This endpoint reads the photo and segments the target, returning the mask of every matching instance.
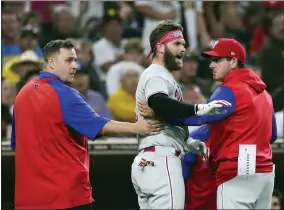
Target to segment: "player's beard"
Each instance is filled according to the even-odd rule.
[[[166,68],[171,71],[177,71],[181,70],[182,66],[176,59],[177,59],[176,55],[175,55],[172,53],[171,52],[167,46],[165,45],[164,61],[165,65]]]

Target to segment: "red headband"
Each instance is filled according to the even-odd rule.
[[[171,31],[169,32],[159,39],[155,45],[155,47],[151,50],[147,56],[147,60],[150,57],[157,47],[159,45],[157,44],[168,43],[174,40],[179,39],[183,39],[183,35],[181,31],[179,30],[174,30],[176,31]]]

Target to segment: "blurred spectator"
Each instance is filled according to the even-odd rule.
[[[106,102],[104,98],[100,93],[93,90],[89,89],[90,80],[89,73],[85,68],[81,69],[79,68],[76,73],[75,77],[73,81],[70,85],[72,87],[79,91],[85,98],[86,102],[101,116],[105,117],[109,119],[113,119],[113,117],[111,113],[106,104]]]
[[[243,37],[246,32],[243,21],[242,13],[240,13],[241,5],[240,1],[208,1],[206,2],[205,3],[205,7],[208,23],[208,25],[210,29],[211,34],[214,39],[218,39],[224,37],[229,37],[237,39],[239,41],[244,42]]]
[[[9,131],[10,133],[9,127],[11,127],[12,121],[12,112],[13,106],[15,99],[17,93],[16,84],[10,83],[6,79],[2,79],[1,99],[1,138],[2,136],[4,138],[9,137]]]
[[[199,87],[196,85],[192,84],[188,84],[182,88],[183,96],[184,101],[190,104],[198,104],[203,103],[206,99],[202,94]]]
[[[17,36],[17,39],[14,44],[9,45],[5,44],[2,40],[2,58],[4,59],[4,63],[2,64],[6,64],[12,58],[20,56],[21,53],[28,50],[33,50],[37,55],[40,59],[43,58],[43,54],[42,50],[39,46],[38,44],[39,34],[39,30],[30,26],[25,26],[20,29],[20,31],[17,27],[17,32],[15,32],[16,34],[13,33],[16,38]]]
[[[11,58],[11,56],[15,55],[14,51],[16,51],[13,49],[18,47],[19,31],[20,24],[17,18],[16,14],[8,10],[2,10],[1,16],[2,26],[1,30],[2,32],[1,48],[2,66]]]
[[[27,73],[33,70],[37,69],[37,70],[42,68],[42,62],[37,56],[34,51],[28,50],[30,51],[26,51],[19,56],[21,57],[15,58],[10,61],[5,65],[2,73],[2,77],[4,77],[10,83],[17,83],[23,78],[24,78]]]
[[[27,9],[26,8],[26,2],[24,1],[4,1],[4,9],[10,10],[12,13],[17,14],[18,17],[22,17],[22,16]]]
[[[273,16],[273,12],[274,13],[279,10],[283,9],[284,5],[284,3],[282,2],[270,1],[262,2],[263,6],[264,4],[264,10],[259,24],[254,28],[252,38],[250,44],[250,54],[254,55],[256,53],[268,42],[269,38],[269,25]]]
[[[87,0],[83,1],[79,0],[77,1],[68,1],[67,3],[70,7],[73,14],[77,17],[78,27],[80,27],[80,29],[83,29],[87,22],[90,18],[102,19],[102,18],[104,14],[104,1],[97,1]]]
[[[50,33],[53,28],[52,27],[52,12],[55,6],[64,5],[66,4],[66,1],[28,1],[29,3],[29,11],[34,11],[38,13],[43,17],[42,24],[42,30],[44,34],[46,33]]]
[[[41,33],[42,21],[42,16],[38,13],[34,11],[30,11],[30,12],[25,13],[22,18],[21,21],[21,25],[25,27],[26,26],[28,26],[32,28],[35,28],[39,31],[39,35]]]
[[[275,189],[274,189],[272,197],[271,208],[271,210],[282,210],[283,202],[283,198],[282,193]]]
[[[41,42],[42,47],[50,41],[52,40],[59,39],[75,38],[79,38],[80,36],[77,30],[76,18],[71,12],[69,7],[59,5],[61,6],[54,6],[52,12],[52,30],[47,34],[43,34]]]
[[[188,44],[185,46],[187,46],[194,49],[194,50],[198,50],[198,48],[205,49],[207,49],[211,47],[211,38],[208,32],[203,11],[203,1],[180,1],[181,9],[181,23],[184,29],[184,33],[185,39]],[[199,39],[199,44],[198,42]]]
[[[178,2],[179,1],[135,1],[135,7],[137,11],[141,13],[144,17],[144,25],[142,33],[142,41],[144,49],[144,54],[147,55],[151,49],[150,46],[149,41],[149,37],[152,30],[160,20],[171,19],[180,22],[180,6]]]
[[[93,64],[95,57],[93,50],[93,43],[86,39],[74,39],[72,41],[75,47],[76,52],[77,56],[77,64],[79,65],[79,69],[83,69],[89,73],[90,81],[89,88],[100,93],[105,97],[103,98],[107,98],[107,95],[104,84],[100,81],[100,79],[96,70],[94,69]]]
[[[2,87],[1,91],[2,93],[1,97],[2,97],[1,103],[4,105],[8,106],[10,108],[14,103],[16,96],[17,93],[16,84],[10,83],[9,84],[8,80],[4,79],[2,82]]]
[[[135,95],[140,75],[140,71],[136,69],[125,69],[123,73],[120,78],[121,80],[121,88],[112,95],[109,98],[107,104],[114,116],[115,120],[123,121],[128,122],[135,122],[136,120],[136,110],[135,112],[136,100]]]
[[[144,24],[144,17],[141,13],[136,10],[134,1],[121,1],[120,3],[119,1],[120,7],[120,8],[119,12],[120,16],[123,20],[123,37],[126,38],[141,38],[142,36],[142,32]]]
[[[180,78],[179,82],[181,86],[185,86],[190,84],[194,84],[198,86],[201,90],[202,94],[206,95],[208,98],[211,92],[211,86],[212,82],[210,80],[206,80],[198,77],[197,75],[198,63],[198,57],[194,50],[192,49],[187,49],[187,50],[184,55],[184,61],[183,66],[180,72]]]
[[[124,48],[124,51],[123,60],[111,66],[106,76],[106,84],[107,92],[109,96],[113,94],[119,89],[120,85],[120,76],[124,71],[126,69],[136,69],[141,73],[142,73],[144,69],[142,65],[142,64],[144,60],[143,47],[141,43],[141,40],[136,38],[132,38],[134,39],[129,39]]]
[[[94,64],[97,68],[100,78],[104,83],[105,81],[106,73],[112,65],[122,60],[123,50],[125,42],[125,41],[122,40],[122,26],[121,24],[122,20],[116,12],[117,11],[111,10],[110,14],[106,14],[104,17],[103,22],[104,36],[98,41],[93,45],[96,58]]]
[[[19,46],[21,51],[19,52],[23,52],[29,50],[33,50],[41,60],[43,58],[43,54],[42,50],[39,46],[39,37],[40,33],[38,28],[34,28],[31,26],[26,26],[21,28],[20,33]]]
[[[283,84],[284,78],[284,73],[283,69],[284,65],[284,12],[278,12],[272,17],[269,29],[269,33],[271,37],[269,43],[265,46],[263,48],[259,53],[257,58],[258,64],[261,68],[262,76],[263,81],[267,84],[267,91],[271,93],[277,88]]]

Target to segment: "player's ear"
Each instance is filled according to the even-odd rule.
[[[157,46],[157,50],[160,54],[164,54],[165,52],[165,45],[164,44],[160,44]]]

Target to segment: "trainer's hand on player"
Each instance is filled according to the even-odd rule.
[[[137,132],[136,132],[137,134],[145,136],[150,135],[154,135],[159,134],[162,129],[163,131],[163,125],[160,121],[149,119],[146,120],[144,117],[140,117],[136,123],[135,124],[135,128]]]
[[[205,143],[199,140],[190,138],[186,141],[186,143],[188,146],[190,150],[190,152],[194,153],[201,156],[205,159],[207,159],[207,148]]]
[[[154,117],[155,115],[154,111],[148,106],[148,102],[146,101],[140,101],[137,103],[137,107],[140,115],[144,117]]]
[[[196,108],[196,116],[209,115],[225,114],[228,112],[225,110],[220,108],[224,107],[228,107],[232,105],[228,101],[222,100],[215,100],[207,104],[198,104]]]

